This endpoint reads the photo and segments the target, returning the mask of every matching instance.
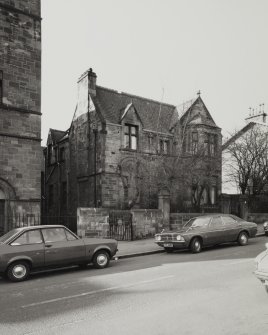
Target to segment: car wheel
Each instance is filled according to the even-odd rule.
[[[110,258],[107,252],[105,251],[99,251],[97,252],[96,252],[93,258],[93,264],[95,268],[102,269],[108,266],[110,261]]]
[[[167,253],[171,253],[175,250],[172,248],[165,248],[165,250]]]
[[[248,236],[246,232],[241,232],[238,237],[238,241],[237,239],[239,245],[242,246],[247,245],[248,243]]]
[[[30,268],[28,263],[24,261],[19,261],[15,262],[10,265],[9,266],[6,273],[9,280],[14,281],[12,282],[17,282],[21,281],[26,280],[29,275],[30,271]]]
[[[197,253],[201,252],[202,248],[201,240],[200,239],[196,237],[196,238],[193,239],[190,244],[190,249],[193,253]]]

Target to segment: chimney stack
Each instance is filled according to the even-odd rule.
[[[83,81],[84,84],[86,79],[87,81],[88,87],[88,91],[91,96],[96,96],[96,82],[97,76],[95,72],[94,73],[91,67],[90,69],[86,71],[82,74],[78,80],[78,84],[80,85]]]

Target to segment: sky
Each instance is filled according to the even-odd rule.
[[[77,100],[77,80],[83,72],[90,68],[97,74],[97,85],[168,103],[178,105],[196,96],[200,89],[202,98],[217,125],[222,128],[222,134],[226,136],[245,125],[245,119],[249,114],[249,106],[259,112],[259,105],[264,103],[264,110],[268,113],[268,22],[267,18],[268,8],[268,0],[78,0],[41,0],[42,30],[42,145],[46,144],[49,128],[66,130],[70,127]]]

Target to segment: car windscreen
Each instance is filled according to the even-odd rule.
[[[14,235],[15,235],[21,230],[19,229],[14,229],[12,230],[0,237],[0,243],[5,243],[8,239]]]
[[[206,217],[199,217],[197,218],[193,218],[188,221],[184,226],[185,227],[189,227],[187,228],[193,227],[191,228],[200,227],[204,227],[208,225],[210,221],[210,218]]]

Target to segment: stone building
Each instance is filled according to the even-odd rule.
[[[46,151],[46,205],[52,215],[64,214],[59,209],[59,202],[67,203],[65,214],[75,215],[77,207],[99,207],[119,209],[138,208],[158,208],[159,197],[166,196],[170,198],[171,211],[210,210],[217,207],[219,196],[221,192],[221,129],[217,127],[199,94],[195,98],[179,107],[145,98],[101,87],[96,84],[97,75],[90,69],[81,76],[78,82],[78,102],[71,125],[67,132],[51,130]],[[53,155],[59,157],[62,149],[69,152],[65,157],[65,172],[60,172],[62,182],[56,182],[54,178],[58,175],[60,160],[52,163]],[[58,140],[51,140],[51,132],[60,135]]]
[[[7,230],[20,223],[32,223],[40,212],[40,201],[41,151],[41,114],[40,110],[41,92],[41,31],[40,0],[22,0],[18,1],[8,0],[0,0],[0,119],[0,233]]]

